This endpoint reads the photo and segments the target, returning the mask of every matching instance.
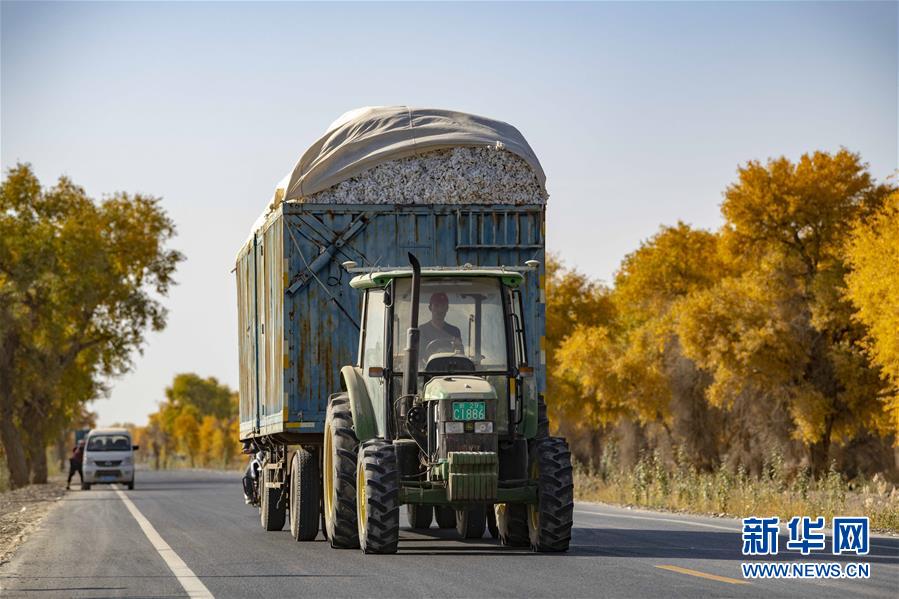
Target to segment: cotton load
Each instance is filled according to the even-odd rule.
[[[428,152],[385,162],[325,190],[304,198],[303,202],[327,204],[493,204],[518,205],[546,204],[547,194],[528,164],[513,153],[494,147],[457,147]]]

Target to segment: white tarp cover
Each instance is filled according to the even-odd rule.
[[[521,133],[510,124],[488,118],[455,111],[429,108],[413,108],[405,106],[381,106],[356,109],[343,114],[303,155],[290,174],[277,187],[273,205],[283,201],[298,200],[327,189],[380,164],[408,156],[445,148],[465,146],[495,147],[514,153],[525,161],[533,171],[541,187],[545,190],[545,174],[535,154]]]

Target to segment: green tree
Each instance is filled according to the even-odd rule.
[[[215,377],[202,378],[195,373],[183,373],[175,376],[171,386],[166,388],[165,393],[168,401],[174,406],[192,406],[203,416],[210,415],[216,418],[226,418],[232,415],[231,397],[233,393],[227,385],[220,384]]]
[[[167,314],[157,297],[167,295],[181,253],[164,248],[176,229],[155,198],[119,193],[96,203],[80,188],[63,176],[53,188],[43,190],[28,164],[11,169],[0,187],[0,433],[13,486],[27,485],[30,470],[32,482],[46,481],[45,446],[78,410],[77,406],[95,397],[103,389],[102,380],[129,370],[133,351],[141,349],[147,329],[162,330]]]

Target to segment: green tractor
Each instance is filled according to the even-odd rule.
[[[564,439],[549,437],[545,405],[536,392],[534,368],[525,363],[527,338],[519,288],[530,268],[421,268],[417,259],[409,254],[411,268],[368,272],[352,278],[351,286],[364,294],[358,365],[341,368],[342,391],[329,397],[324,429],[322,468],[324,524],[332,548],[361,548],[366,553],[395,553],[398,545],[402,504],[412,529],[426,529],[435,517],[439,528],[456,528],[463,539],[481,538],[487,529],[505,545],[545,552],[567,551],[570,542],[573,511],[573,482],[569,448]]]

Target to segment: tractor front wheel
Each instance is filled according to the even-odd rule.
[[[400,475],[393,443],[380,439],[373,439],[362,444],[357,460],[356,498],[359,542],[364,553],[387,554],[396,552],[399,538],[399,507]]]
[[[531,457],[530,477],[538,483],[538,503],[527,507],[528,516],[527,520],[530,543],[532,550],[540,552],[563,552],[569,549],[573,519],[573,477],[570,451],[564,439],[558,438],[548,438],[536,444],[534,453]]]
[[[326,415],[324,434],[323,461],[323,498],[324,528],[331,547],[336,548],[359,548],[358,530],[356,516],[356,469],[357,459],[356,448],[358,441],[354,432],[349,400],[346,394],[334,395],[330,400]]]

